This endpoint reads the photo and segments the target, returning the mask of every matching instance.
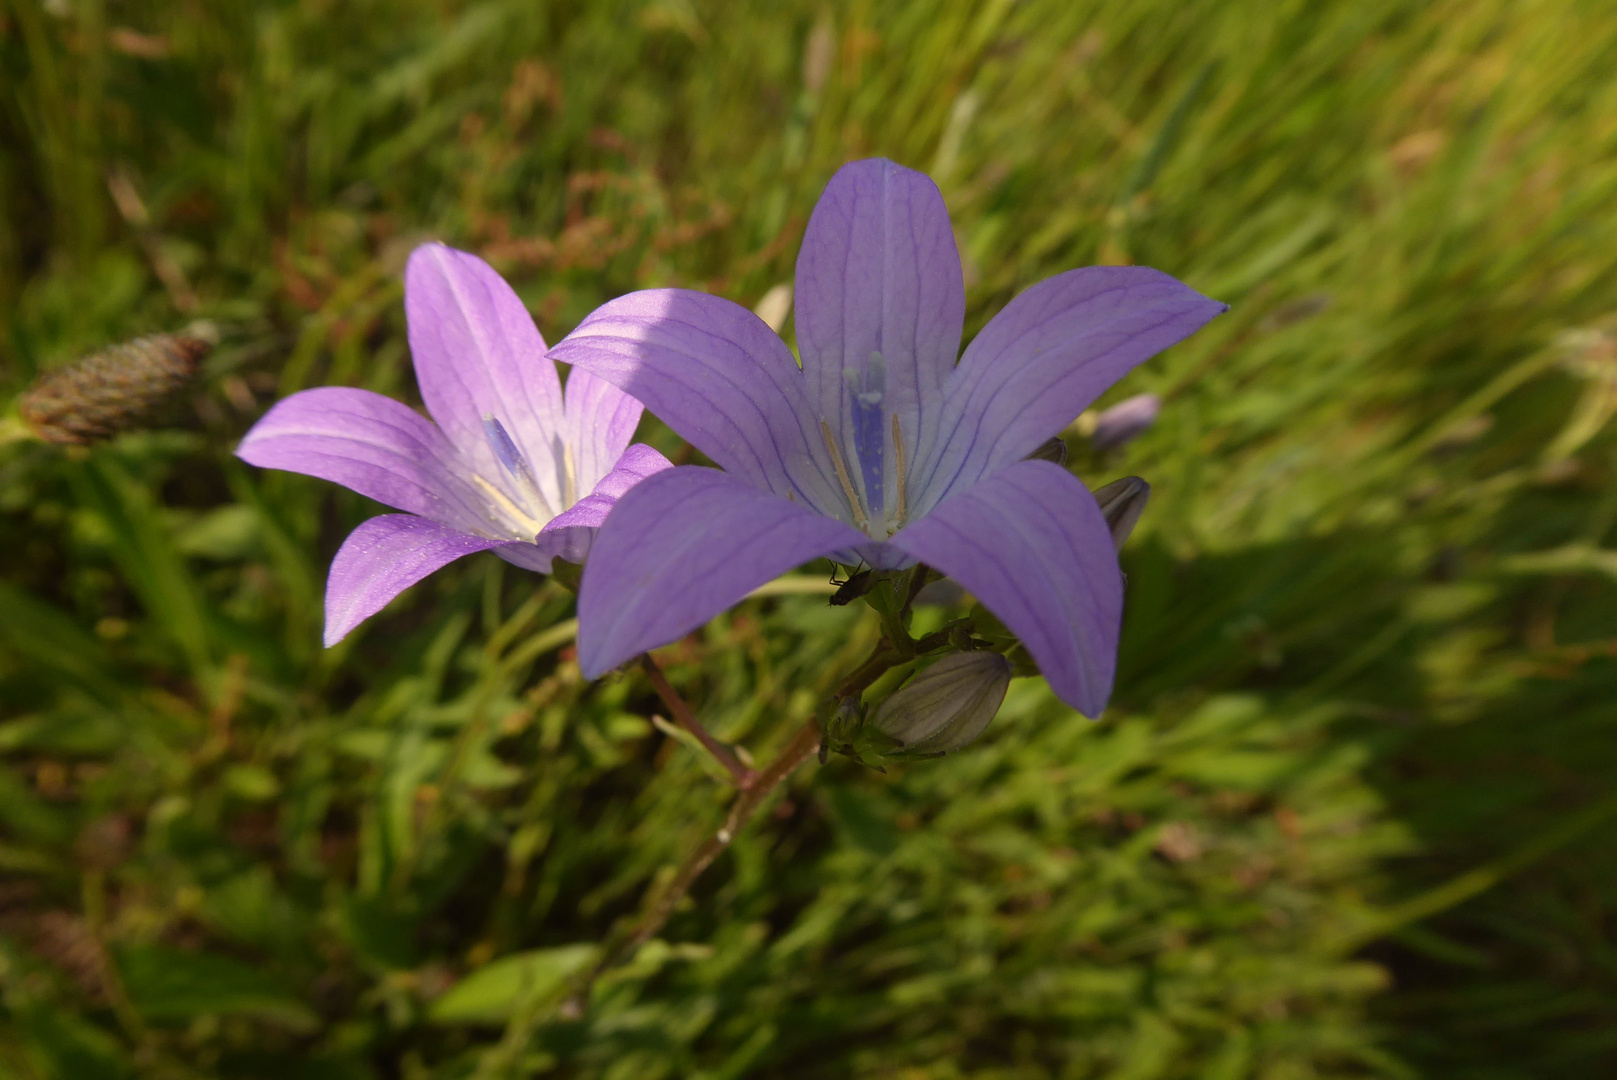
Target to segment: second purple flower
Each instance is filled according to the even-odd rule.
[[[250,464],[321,476],[404,512],[373,517],[354,530],[334,558],[327,584],[324,642],[330,647],[410,585],[457,558],[486,549],[530,571],[549,572],[554,558],[583,563],[600,524],[622,494],[644,478],[672,465],[650,446],[629,444],[642,412],[641,402],[583,370],[570,374],[564,399],[560,379],[530,314],[510,286],[482,259],[438,244],[414,250],[405,271],[405,301],[409,341],[419,388],[435,424],[399,401],[359,388],[329,387],[301,391],[276,404],[245,436],[236,453]]]

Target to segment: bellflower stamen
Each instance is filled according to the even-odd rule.
[[[526,462],[501,422],[491,414],[484,414],[482,418],[483,430],[491,448],[500,464],[514,477],[520,478],[526,471]]]
[[[872,352],[862,376],[852,369],[844,370],[843,377],[849,388],[855,448],[861,471],[869,520],[876,523],[884,520],[885,498],[883,403],[886,390],[886,373],[885,364],[879,352]]]
[[[906,462],[899,417],[894,412],[891,422],[893,441],[895,452],[896,494],[897,503],[893,520],[895,531],[906,523],[907,517],[906,475]]]
[[[474,473],[471,477],[473,483],[489,498],[496,508],[504,513],[516,527],[515,531],[526,540],[535,537],[545,523],[525,511],[495,485],[480,475]]]
[[[868,529],[868,520],[853,484],[846,464],[828,423],[823,418],[820,422],[823,439],[832,459],[835,473],[849,503],[857,527],[863,530]]]
[[[577,481],[577,471],[572,448],[567,444],[563,444],[563,476],[564,498],[569,505],[576,501]]]
[[[527,461],[501,422],[491,414],[484,414],[481,422],[490,447],[501,466],[518,482],[520,491],[533,499],[544,513],[546,520],[555,516],[555,512],[544,497]],[[519,516],[530,521],[534,520],[533,515],[519,512]],[[507,507],[512,506],[512,500],[501,499]],[[570,497],[566,500],[567,506],[577,500]]]

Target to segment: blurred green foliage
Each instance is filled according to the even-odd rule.
[[[65,1080],[129,1077],[799,1077],[1010,1078],[1609,1077],[1617,1060],[1617,547],[1617,110],[1617,17],[1599,1],[1035,0],[945,3],[543,0],[5,0],[0,18],[0,399],[46,369],[114,341],[207,319],[222,337],[182,426],[75,452],[18,439],[0,446],[0,1077]],[[1116,702],[1092,725],[1023,679],[985,739],[962,754],[876,773],[843,761],[807,771],[705,877],[663,935],[602,981],[582,1018],[557,1018],[559,990],[644,890],[722,821],[725,789],[647,719],[659,706],[637,675],[584,685],[570,659],[567,594],[484,555],[432,577],[333,651],[318,648],[323,570],[343,535],[374,508],[327,483],[244,468],[229,449],[270,400],[310,384],[352,384],[410,398],[398,271],[411,245],[432,236],[482,253],[511,278],[553,342],[602,299],[639,286],[682,283],[753,303],[790,273],[809,207],[836,165],[877,152],[931,172],[949,199],[967,269],[970,333],[1022,286],[1093,261],[1153,264],[1234,305],[1230,316],[1131,375],[1113,394],[1161,393],[1163,420],[1126,450],[1074,458],[1091,485],[1137,472],[1156,496],[1125,556],[1130,602]],[[871,618],[804,596],[750,601],[662,657],[716,733],[765,755],[875,639]]]

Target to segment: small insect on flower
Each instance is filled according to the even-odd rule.
[[[154,425],[192,382],[200,364],[212,347],[208,341],[195,336],[164,334],[143,337],[115,345],[41,376],[19,399],[19,414],[39,438],[52,443],[82,445],[104,441],[118,434]]]
[[[381,515],[364,522],[348,537],[333,561],[327,584],[325,644],[333,645],[409,586],[457,558],[487,549],[523,568],[547,574],[556,559],[582,564],[602,521],[621,496],[646,476],[673,467],[658,451],[630,442],[643,408],[638,401],[587,371],[573,370],[564,390],[532,318],[510,286],[483,260],[437,243],[413,251],[404,274],[408,336],[417,380],[432,421],[400,402],[366,390],[339,386],[304,390],[278,403],[246,434],[236,453],[251,464],[303,473],[335,482],[406,513]]]
[[[876,581],[872,571],[864,570],[852,573],[846,581],[836,581],[834,575],[831,583],[837,586],[836,591],[829,599],[830,606],[845,606],[869,592]]]

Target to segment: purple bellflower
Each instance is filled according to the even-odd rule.
[[[648,445],[629,444],[642,412],[641,403],[586,371],[571,372],[565,394],[533,320],[510,286],[481,259],[436,243],[415,249],[405,269],[405,301],[409,342],[420,391],[435,424],[399,401],[358,388],[330,387],[301,391],[276,404],[244,437],[236,454],[253,465],[299,472],[335,482],[406,513],[375,516],[351,532],[333,561],[327,583],[324,640],[329,648],[412,584],[455,559],[486,549],[523,568],[548,574],[554,557],[581,564],[605,515],[629,488],[672,464]]]
[[[979,333],[957,362],[965,305],[961,264],[942,195],[929,177],[874,158],[846,165],[832,179],[811,216],[796,269],[796,325],[802,365],[758,317],[730,301],[676,288],[641,291],[611,301],[594,312],[550,354],[630,392],[721,468],[679,467],[650,478],[621,500],[599,535],[580,588],[580,664],[591,677],[694,629],[762,582],[816,557],[888,570],[923,562],[957,580],[1019,636],[1058,696],[1090,716],[1100,715],[1111,691],[1122,608],[1122,579],[1106,520],[1084,483],[1055,463],[1025,459],[1135,365],[1192,333],[1226,308],[1155,269],[1095,266],[1059,274],[1022,292]]]
[[[1106,409],[1097,416],[1089,438],[1091,445],[1098,450],[1116,449],[1144,434],[1153,425],[1160,412],[1161,401],[1158,395],[1147,393],[1130,397]]]

